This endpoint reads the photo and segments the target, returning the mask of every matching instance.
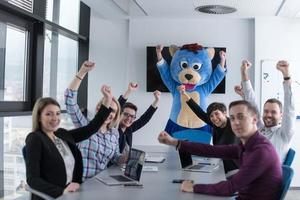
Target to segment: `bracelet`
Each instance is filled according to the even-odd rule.
[[[82,78],[77,75],[76,74],[76,78],[79,78],[77,79],[82,80]]]
[[[290,80],[292,78],[289,76],[287,77],[282,78],[285,80]]]
[[[176,146],[176,150],[178,150],[179,149],[181,145],[181,141],[179,139]]]

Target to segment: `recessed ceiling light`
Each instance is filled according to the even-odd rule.
[[[237,11],[237,9],[233,7],[226,6],[220,5],[205,5],[203,6],[199,6],[195,8],[196,11],[209,14],[227,14],[232,13]]]

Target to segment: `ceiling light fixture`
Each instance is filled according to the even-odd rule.
[[[208,14],[229,14],[237,11],[237,9],[233,7],[226,6],[220,5],[205,5],[203,6],[199,6],[195,8],[196,11]]]

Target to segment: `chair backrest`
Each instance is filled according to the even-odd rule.
[[[282,172],[283,178],[281,190],[280,195],[280,200],[284,200],[284,199],[289,188],[293,177],[294,173],[293,169],[289,166],[283,165],[282,168]]]
[[[296,151],[291,148],[290,148],[287,154],[284,163],[283,161],[283,165],[291,166],[292,163],[294,159]]]
[[[30,200],[32,195],[33,194],[37,196],[43,198],[41,199],[50,200],[54,200],[54,198],[53,198],[48,195],[36,190],[32,188],[28,185],[26,183],[25,188],[30,194]],[[26,153],[26,147],[25,145],[22,149],[22,153],[25,163],[26,161],[27,156]]]
[[[173,137],[182,140],[186,140],[192,142],[197,142],[201,143],[210,144],[211,140],[212,137],[210,133],[204,131],[198,130],[183,130],[181,131],[180,131],[173,133]]]

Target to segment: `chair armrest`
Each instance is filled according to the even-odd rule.
[[[48,195],[36,190],[32,188],[28,185],[25,185],[25,189],[29,192],[42,198],[46,200],[54,200],[54,198]]]

